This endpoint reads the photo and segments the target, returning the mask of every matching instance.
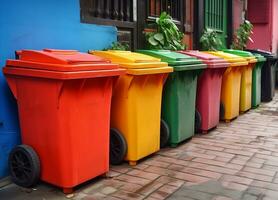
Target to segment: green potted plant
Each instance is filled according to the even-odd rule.
[[[214,30],[212,29],[206,28],[203,33],[200,39],[200,42],[202,50],[207,51],[215,51],[219,50],[223,48],[223,44],[220,38],[219,37],[218,33]]]
[[[168,14],[166,12],[162,12],[160,16],[156,20],[155,24],[152,24],[153,29],[146,29],[144,32],[147,44],[148,49],[155,49],[160,50],[158,49],[173,50],[183,50],[187,47],[186,46],[183,42],[183,38],[184,34],[181,32],[173,21],[172,17]]]
[[[249,41],[253,42],[252,38],[250,37],[253,32],[252,33],[253,25],[247,20],[245,20],[236,31],[233,38],[233,42],[231,46],[232,49],[242,50],[246,49],[247,43]]]

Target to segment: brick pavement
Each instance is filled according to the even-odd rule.
[[[94,180],[79,187],[74,195],[65,196],[57,189],[45,184],[40,184],[37,189],[24,190],[12,184],[4,188],[0,189],[0,199],[66,199],[70,198],[78,200],[84,200],[107,199],[111,200],[132,199],[145,199],[149,200],[170,199],[199,200],[278,200],[278,97],[275,100],[245,114],[239,117],[231,123],[221,123],[218,128],[205,135],[197,135],[191,140],[178,146],[177,148],[166,148],[142,161],[136,167],[131,167],[126,164],[112,167],[107,178],[101,178]]]

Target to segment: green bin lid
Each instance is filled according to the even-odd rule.
[[[246,50],[253,53],[257,53],[261,55],[270,60],[276,60],[278,59],[277,56],[276,56],[270,52],[264,50],[258,49],[248,49]]]
[[[228,53],[236,55],[243,57],[247,59],[249,63],[256,63],[257,61],[254,55],[250,52],[245,51],[241,50],[227,49],[222,50],[227,53]]]
[[[241,50],[227,49],[223,49],[224,52],[236,55],[243,57],[253,57],[254,55],[250,52],[245,51]]]
[[[207,65],[205,64],[200,60],[196,58],[186,55],[168,50],[137,50],[137,52],[152,56],[161,59],[161,61],[166,62],[171,66],[175,68],[173,69],[176,71],[191,70],[198,69],[202,69],[207,67]]]
[[[266,60],[266,58],[260,54],[256,53],[252,53],[256,58],[258,61],[259,62],[265,62]]]

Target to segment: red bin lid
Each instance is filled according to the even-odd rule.
[[[85,53],[82,53],[75,50],[64,50],[46,49],[43,50],[23,50],[18,52],[19,56],[19,60],[7,60],[6,67],[13,67],[33,69],[54,71],[67,72],[81,71],[102,70],[108,70],[120,68],[117,64],[113,64],[108,60],[100,57]]]
[[[222,58],[206,53],[195,50],[191,50],[189,51],[178,51],[181,53],[195,57],[202,60],[206,65],[207,63],[207,68],[215,68],[228,67],[230,65],[227,61]]]

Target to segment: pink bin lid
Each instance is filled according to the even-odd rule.
[[[190,56],[195,57],[203,61],[203,63],[207,64],[207,68],[221,68],[228,67],[230,64],[222,58],[206,53],[195,50],[191,50],[187,51],[179,51],[179,53],[185,54]]]

